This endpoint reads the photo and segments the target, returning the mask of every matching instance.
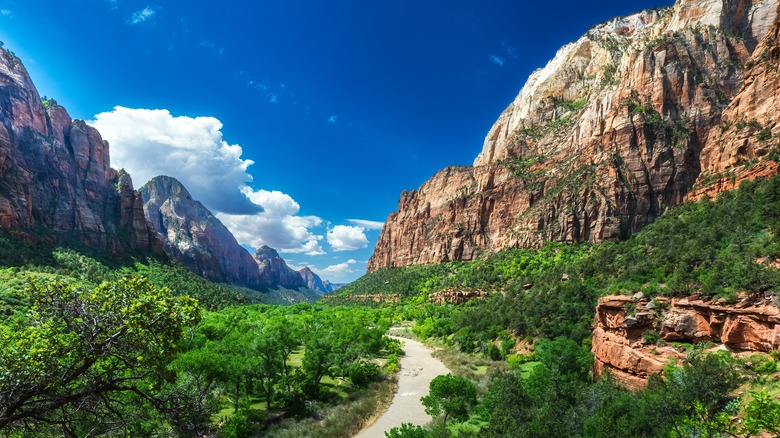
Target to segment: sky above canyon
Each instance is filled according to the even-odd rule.
[[[532,71],[545,65],[561,46],[578,38],[599,21],[649,8],[669,6],[672,0],[626,2],[622,0],[537,2],[456,0],[452,1],[398,0],[392,2],[291,0],[273,1],[0,0],[0,40],[23,60],[40,94],[55,99],[74,116],[96,126],[110,143],[112,167],[128,169],[137,188],[158,173],[176,177],[233,232],[240,243],[252,249],[265,244],[277,249],[293,268],[309,266],[324,278],[343,283],[362,276],[385,218],[396,209],[400,192],[414,189],[446,165],[470,165],[481,149],[484,137],[503,109],[510,104]]]

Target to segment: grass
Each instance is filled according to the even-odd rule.
[[[495,361],[473,355],[460,352],[450,348],[438,348],[431,355],[438,359],[451,371],[453,375],[467,379],[475,383],[481,391],[486,390],[489,382],[489,377],[492,371],[506,368],[506,363],[502,361]]]
[[[264,436],[279,438],[296,438],[301,437],[324,438],[337,438],[354,435],[366,426],[387,409],[397,389],[397,378],[393,375],[373,384],[366,389],[351,394],[344,400],[336,406],[318,410],[315,416],[302,420],[288,419],[270,428]]]

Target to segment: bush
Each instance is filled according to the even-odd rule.
[[[361,388],[368,386],[371,382],[376,381],[380,374],[380,368],[375,364],[371,363],[355,362],[349,368],[349,376],[350,380],[354,386]]]
[[[643,335],[643,340],[645,343],[652,344],[657,344],[661,339],[660,335],[659,334],[656,330],[647,330]]]
[[[230,417],[219,431],[219,436],[223,438],[247,438],[252,436],[255,428],[253,426],[246,415],[242,412]]]
[[[428,432],[420,426],[409,423],[402,423],[401,427],[396,427],[385,433],[385,438],[426,438],[430,436]]]

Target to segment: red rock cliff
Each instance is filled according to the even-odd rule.
[[[162,253],[161,245],[145,222],[139,194],[133,190],[132,183],[127,174],[119,174],[109,166],[109,147],[97,131],[80,120],[72,120],[65,110],[53,101],[43,103],[20,60],[6,50],[0,49],[0,229],[18,228],[23,229],[42,226],[54,231],[74,234],[91,247],[118,252],[129,250],[150,250]]]
[[[533,73],[512,104],[505,110],[486,137],[483,149],[472,166],[444,168],[417,190],[402,193],[397,210],[388,217],[368,266],[369,272],[379,268],[455,260],[472,260],[480,253],[514,247],[534,247],[546,241],[598,242],[626,237],[659,217],[667,208],[682,202],[703,169],[723,160],[709,146],[720,130],[722,114],[731,119],[740,107],[751,106],[747,97],[750,84],[765,86],[771,81],[757,78],[771,68],[772,49],[764,58],[761,54],[775,34],[776,0],[680,0],[674,7],[643,12],[603,23],[575,42],[563,47],[546,67]]]

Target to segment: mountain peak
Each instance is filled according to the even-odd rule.
[[[173,177],[164,175],[160,175],[150,179],[140,190],[144,195],[144,200],[160,199],[160,203],[172,197],[177,198],[182,198],[188,200],[192,200],[192,196],[180,181]]]
[[[257,249],[254,255],[254,258],[259,261],[281,258],[276,250],[266,245],[264,245]]]

